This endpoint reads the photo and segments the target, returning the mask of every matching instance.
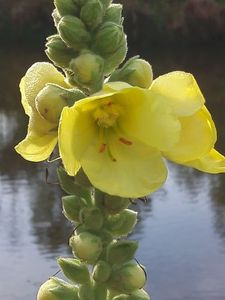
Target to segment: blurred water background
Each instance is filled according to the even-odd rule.
[[[54,174],[56,166],[43,163],[36,164],[25,161],[15,153],[13,146],[25,136],[27,123],[27,119],[20,104],[18,85],[27,68],[34,62],[48,60],[43,52],[45,36],[54,32],[50,15],[52,4],[51,0],[27,1],[8,1],[0,0],[0,141],[0,272],[0,299],[9,300],[28,300],[35,299],[38,286],[58,270],[55,258],[60,255],[65,256],[70,255],[70,250],[67,244],[72,229],[70,224],[62,215],[60,202],[61,192],[56,185],[45,184],[45,168],[49,168],[51,181],[55,181]],[[225,175],[209,175],[190,169],[168,163],[170,172],[167,183],[157,192],[151,195],[147,203],[139,203],[133,207],[140,212],[139,220],[134,233],[130,238],[140,240],[140,248],[137,254],[137,259],[146,266],[149,276],[146,288],[155,300],[225,300]],[[193,73],[200,85],[218,129],[217,149],[225,154],[225,18],[225,1],[198,0],[163,1],[125,0],[126,30],[130,47],[129,56],[139,54],[152,64],[155,76],[174,70],[183,70]]]

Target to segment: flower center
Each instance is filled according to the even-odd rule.
[[[97,108],[94,112],[93,116],[98,126],[102,128],[107,128],[111,127],[115,125],[118,118],[120,117],[121,113],[121,108],[117,105],[113,104],[111,101],[107,101],[109,102],[103,104]]]

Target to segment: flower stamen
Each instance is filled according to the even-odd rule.
[[[120,136],[119,141],[124,144],[129,146],[133,144],[133,142],[126,139],[122,137],[121,138]]]

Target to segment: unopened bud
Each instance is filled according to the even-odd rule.
[[[82,198],[78,197],[75,195],[68,195],[70,196],[66,196],[62,197],[63,208],[63,212],[67,219],[74,222],[79,222],[80,220],[79,216],[80,214],[80,210],[86,205],[87,205],[85,200]]]
[[[125,209],[120,213],[115,215],[109,216],[106,224],[106,228],[116,237],[125,236],[129,234],[131,232],[137,221],[137,213],[131,210],[127,209]]]
[[[123,197],[109,195],[97,189],[95,189],[95,205],[99,207],[102,211],[103,210],[107,211],[108,214],[116,214],[120,212],[126,208],[130,205],[130,199],[126,198],[121,198]]]
[[[54,3],[61,17],[62,16],[68,15],[77,16],[79,12],[78,6],[74,3],[74,1],[73,0],[54,0]]]
[[[99,24],[101,24],[104,14],[104,11],[102,3],[101,4],[100,0],[90,0],[81,8],[80,15],[81,20],[92,30],[96,28]]]
[[[49,84],[43,88],[38,94],[35,100],[35,104],[38,111],[41,116],[50,122],[58,124],[59,120],[62,110],[67,104],[63,97],[62,98],[63,89],[57,85]]]
[[[113,4],[109,6],[109,7],[106,11],[104,18],[104,22],[112,22],[121,25],[122,21],[122,10],[123,8],[121,4]]]
[[[125,35],[123,31],[123,27],[119,25],[112,22],[105,22],[99,29],[96,34],[93,47],[97,53],[100,53],[103,57],[107,57],[111,54],[115,53],[121,46],[124,42]]]
[[[58,30],[61,37],[66,44],[71,47],[77,51],[79,51],[84,48],[88,48],[88,46],[91,40],[91,37],[89,33],[86,29],[84,24],[79,18],[72,16],[64,16],[60,21],[58,25]]]
[[[70,245],[75,256],[91,264],[95,262],[98,258],[100,255],[102,251],[102,243],[100,238],[95,235],[92,234],[87,232],[83,232],[78,235],[70,237]]]
[[[133,258],[138,247],[138,243],[134,241],[124,240],[119,241],[113,242],[108,246],[107,251],[107,261],[111,264],[116,264],[120,265],[131,260]]]
[[[88,269],[86,265],[78,260],[79,259],[67,258],[58,258],[57,261],[63,272],[66,277],[70,280],[76,283],[82,284],[87,283],[89,282],[90,278]]]
[[[82,85],[89,89],[93,92],[97,91],[101,89],[103,83],[103,79],[104,61],[101,57],[89,51],[84,51],[84,52],[80,54],[77,58],[72,60],[70,64],[70,69],[72,69],[74,73],[74,79],[78,86]]]
[[[93,270],[93,279],[98,282],[102,282],[101,283],[105,282],[109,279],[111,272],[111,267],[107,262],[103,261],[99,261],[95,266]]]
[[[37,296],[37,300],[78,300],[78,288],[73,285],[69,284],[64,281],[54,277],[52,277],[47,281],[43,284],[41,286],[38,292]]]
[[[64,43],[59,35],[49,36],[47,43],[46,44],[47,49],[45,51],[49,59],[53,61],[55,65],[59,66],[63,68],[67,68],[68,67],[71,60],[77,56],[77,52],[70,48]]]
[[[126,294],[131,293],[138,289],[141,289],[145,284],[146,280],[146,276],[144,271],[142,267],[137,264],[131,262],[124,265],[120,268],[112,272],[111,276],[109,280],[109,284],[111,288],[119,291]]]
[[[129,59],[122,68],[117,70],[113,72],[109,79],[109,81],[121,81],[129,83],[130,85],[137,86],[143,88],[149,88],[152,82],[153,78],[153,74],[151,65],[146,61],[145,60],[135,57],[130,59]]]
[[[150,296],[142,289],[140,289],[136,291],[131,294],[129,300],[150,300]]]
[[[126,56],[127,52],[127,45],[126,36],[124,35],[123,41],[121,44],[120,48],[114,53],[110,55],[105,59],[104,72],[105,75],[108,75],[114,71],[124,60]]]
[[[97,208],[84,207],[81,211],[80,214],[80,220],[81,222],[87,229],[98,230],[102,227],[104,219],[103,218],[102,212]]]

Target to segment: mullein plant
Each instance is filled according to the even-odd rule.
[[[166,180],[167,170],[164,158],[209,173],[225,172],[225,157],[214,149],[216,138],[216,129],[210,114],[205,105],[205,100],[192,74],[179,71],[168,73],[153,80],[151,64],[137,56],[130,59],[120,66],[125,59],[127,51],[127,41],[123,28],[122,5],[113,3],[109,0],[55,0],[55,9],[52,15],[58,33],[47,38],[46,53],[51,62],[38,62],[30,67],[21,81],[20,86],[23,107],[29,118],[27,136],[14,148],[26,160],[37,162],[45,160],[50,156],[57,144],[62,164],[57,171],[60,185],[66,194],[62,199],[63,214],[76,228],[69,241],[72,252],[71,258],[60,257],[57,261],[61,270],[69,282],[52,276],[39,288],[37,300],[146,300],[150,298],[143,288],[146,282],[145,268],[136,261],[135,256],[138,246],[138,242],[124,239],[133,229],[137,221],[137,213],[128,208],[133,199],[143,197],[159,189]]]

